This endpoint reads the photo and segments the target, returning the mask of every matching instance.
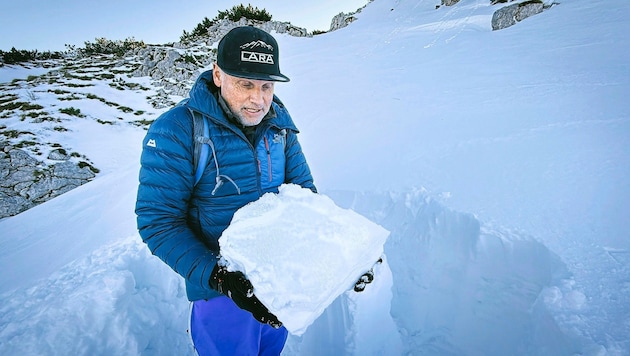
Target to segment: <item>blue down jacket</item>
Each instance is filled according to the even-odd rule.
[[[218,88],[213,84],[211,71],[206,71],[199,77],[190,92],[190,98],[166,112],[153,122],[143,142],[136,209],[137,223],[140,235],[151,251],[185,279],[188,300],[209,299],[219,295],[209,285],[210,276],[219,256],[219,238],[230,222],[236,210],[260,197],[267,192],[276,192],[282,183],[293,183],[316,191],[311,174],[296,135],[298,131],[286,109],[278,101],[272,104],[274,115],[268,116],[258,125],[253,146],[240,129],[228,119],[215,97]],[[193,120],[190,109],[205,115],[210,123],[210,138],[214,145],[214,155],[210,149],[210,159],[198,184],[194,186],[193,143]]]

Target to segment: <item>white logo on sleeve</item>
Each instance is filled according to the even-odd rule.
[[[147,146],[152,147],[154,147],[155,149],[156,145],[157,147],[155,139],[149,139],[147,143]]]

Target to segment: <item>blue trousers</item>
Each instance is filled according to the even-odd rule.
[[[247,311],[240,309],[229,297],[221,296],[208,300],[199,300],[193,302],[191,313],[190,328],[192,338],[195,349],[200,356],[215,355],[280,355],[286,341],[288,332],[284,327],[275,329],[268,325],[259,322]]]

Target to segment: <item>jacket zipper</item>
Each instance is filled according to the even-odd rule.
[[[216,119],[212,115],[208,115],[209,118],[217,124],[227,128],[246,141],[254,153],[255,159],[255,164],[258,168],[258,173],[259,177],[262,174],[261,163],[257,156],[257,152],[256,147],[252,146],[249,142],[245,136],[240,130],[236,130],[229,125],[227,125],[221,121]],[[272,180],[271,157],[270,152],[268,141],[266,136],[266,132],[272,127],[278,127],[274,125],[268,127],[264,130],[263,137],[265,142],[265,146],[267,151],[267,155],[269,167],[269,172],[268,176],[270,183]],[[262,195],[262,188],[259,179],[258,184],[259,195]]]
[[[272,164],[270,150],[269,144],[268,140],[266,136],[264,136],[265,149],[266,149],[268,165],[268,177],[270,183],[272,180]]]

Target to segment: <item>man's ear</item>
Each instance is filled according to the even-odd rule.
[[[213,81],[216,87],[221,87],[221,71],[217,64],[215,63],[213,63],[213,71],[212,75],[213,77]]]

